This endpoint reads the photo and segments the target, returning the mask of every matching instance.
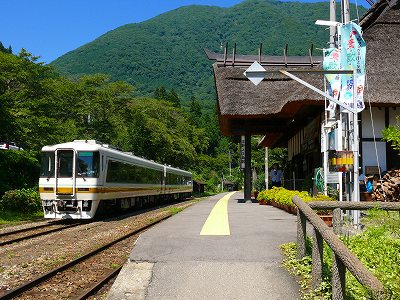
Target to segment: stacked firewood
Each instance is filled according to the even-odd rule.
[[[374,183],[374,188],[371,194],[372,201],[383,201],[400,202],[400,169],[388,171],[384,176],[383,175],[381,180],[374,180],[373,185]]]

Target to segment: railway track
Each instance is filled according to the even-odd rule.
[[[17,230],[16,230],[5,232],[0,233],[0,238],[6,236],[15,234],[29,231],[46,227],[59,224],[63,221],[57,220],[55,221],[51,221],[45,224],[40,225],[36,226],[29,227]]]
[[[164,220],[172,216],[172,214],[170,214],[154,221],[148,224],[135,229],[126,234],[79,257],[69,262],[31,280],[20,286],[8,291],[4,294],[0,296],[0,300],[11,299],[20,296],[24,297],[26,293],[27,298],[34,299],[37,297],[46,297],[42,293],[43,287],[41,291],[39,287],[45,283],[49,284],[50,281],[56,277],[61,278],[68,278],[68,275],[62,275],[70,271],[74,272],[72,268],[78,268],[79,264],[83,264],[88,260],[95,257],[105,251],[134,236],[139,234],[147,229]],[[119,266],[111,272],[105,274],[97,275],[95,274],[96,279],[94,283],[89,283],[83,288],[79,285],[78,291],[71,293],[73,299],[85,299],[100,289],[104,284],[117,275],[122,267]],[[97,259],[95,263],[101,263],[102,259]],[[89,272],[86,265],[84,266],[85,272]],[[32,289],[39,289],[39,291],[32,291]],[[90,276],[85,273],[85,277]],[[109,261],[103,263],[109,263]]]
[[[55,232],[64,230],[69,228],[78,226],[86,223],[65,224],[65,222],[61,221],[48,222],[50,223],[37,226],[22,229],[3,233],[0,233],[0,246],[11,244],[18,242],[36,237],[46,235]],[[55,227],[48,230],[45,229],[50,227]]]
[[[55,232],[63,230],[92,222],[94,220],[83,221],[81,220],[76,223],[71,224],[66,220],[58,220],[56,221],[52,221],[46,224],[21,229],[2,233],[0,233],[0,246],[8,245],[40,236],[43,236]],[[122,215],[112,216],[108,218],[103,219],[103,221],[109,221],[118,218],[120,219],[150,211],[158,208],[163,206],[158,206],[157,208],[152,207],[139,210]],[[48,230],[45,229],[51,227],[56,227],[54,226],[59,226]]]

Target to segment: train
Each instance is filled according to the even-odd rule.
[[[191,197],[193,191],[192,176],[190,172],[151,161],[128,152],[123,152],[111,146],[95,140],[74,140],[73,142],[44,146],[41,153],[41,163],[39,183],[39,191],[45,218],[58,219],[91,219],[105,211],[135,208],[141,208],[145,206],[160,203]]]

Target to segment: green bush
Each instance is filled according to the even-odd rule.
[[[6,192],[2,197],[0,201],[0,209],[4,211],[12,211],[24,213],[34,213],[40,211],[42,207],[39,193],[37,188],[27,188],[29,189],[11,190]]]
[[[258,195],[257,200],[271,201],[272,200],[278,203],[289,206],[294,206],[292,199],[293,196],[299,196],[304,202],[317,201],[329,201],[333,199],[329,197],[324,195],[318,195],[315,197],[310,196],[307,191],[288,190],[282,187],[273,187],[272,189],[266,190],[261,191]]]
[[[31,188],[38,184],[40,165],[37,152],[29,151],[14,151],[0,150],[0,198],[7,190],[26,188]]]
[[[260,173],[262,174],[259,174],[257,178],[254,182],[254,190],[259,191],[261,191],[265,189],[265,178],[264,173]]]

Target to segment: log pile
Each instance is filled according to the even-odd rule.
[[[400,170],[391,170],[384,175],[381,180],[374,181],[374,188],[371,194],[372,201],[383,201],[400,202]]]

